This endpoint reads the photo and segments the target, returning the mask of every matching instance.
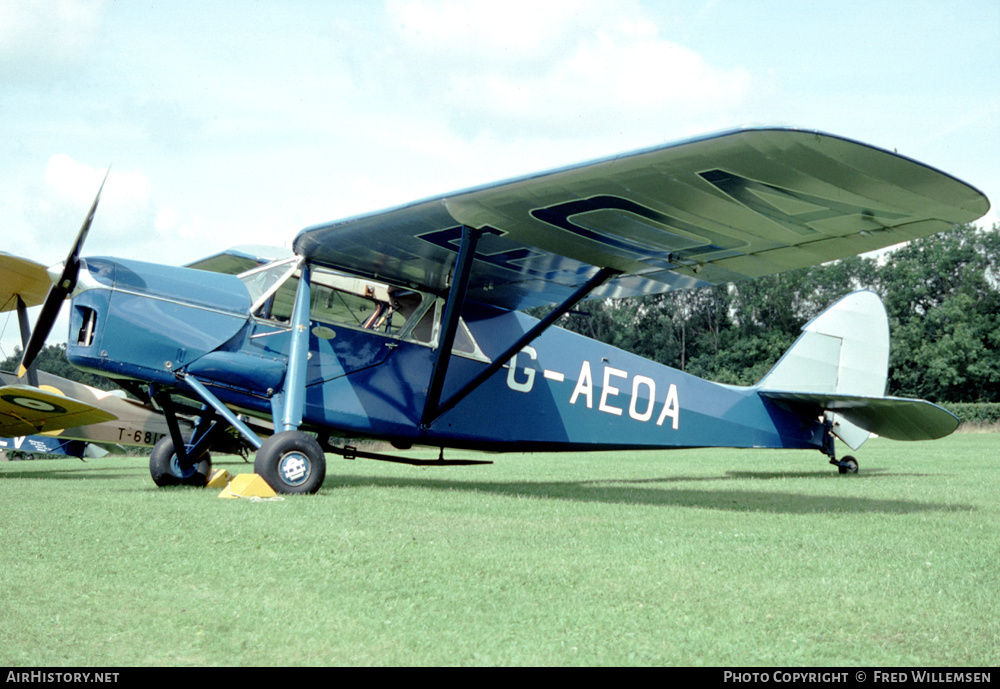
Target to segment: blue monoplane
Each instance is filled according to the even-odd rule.
[[[552,326],[583,299],[628,297],[727,283],[810,266],[923,237],[982,217],[990,203],[977,189],[919,162],[851,140],[812,131],[763,128],[726,132],[433,198],[390,210],[304,229],[294,240],[294,255],[234,275],[103,257],[79,258],[97,200],[44,305],[23,362],[31,363],[66,297],[72,297],[67,355],[73,365],[114,379],[138,397],[163,410],[171,433],[154,448],[149,465],[157,485],[206,483],[212,446],[234,433],[256,451],[255,471],[280,493],[316,492],[325,480],[325,452],[364,456],[337,438],[378,438],[404,448],[413,445],[495,451],[558,451],[710,447],[817,448],[846,474],[858,470],[854,458],[834,456],[834,436],[856,449],[873,433],[901,440],[940,438],[957,428],[957,418],[927,401],[884,397],[889,351],[888,321],[880,299],[871,291],[849,294],[807,325],[800,339],[756,386],[719,385]],[[184,434],[176,420],[183,415],[198,419],[194,433]],[[554,307],[540,321],[522,312],[537,305]]]

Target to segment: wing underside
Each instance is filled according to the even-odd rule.
[[[864,144],[821,133],[786,129],[749,129],[718,134],[434,198],[392,210],[305,229],[295,239],[294,250],[314,262],[394,283],[440,293],[446,291],[455,262],[463,225],[483,230],[468,298],[509,308],[558,303],[604,267],[622,273],[590,296],[623,297],[718,284],[814,265],[926,236],[981,217],[989,208],[989,201],[975,188],[919,162]]]
[[[0,388],[0,437],[9,437],[31,435],[110,421],[117,418],[114,414],[66,396],[50,393],[30,386],[20,385],[6,385]]]
[[[0,312],[14,310],[16,306],[16,298],[20,298],[25,305],[31,307],[42,303],[52,283],[44,266],[33,261],[16,256],[0,251],[0,276],[2,280],[0,284]]]

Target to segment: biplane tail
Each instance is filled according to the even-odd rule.
[[[889,328],[887,314],[879,296],[872,291],[856,291],[844,297],[803,327],[803,333],[779,361],[757,385],[759,394],[807,414],[826,414],[832,421],[832,432],[854,450],[860,447],[872,433],[898,440],[926,440],[946,436],[957,428],[959,419],[945,409],[924,400],[884,397],[887,379],[889,354]]]

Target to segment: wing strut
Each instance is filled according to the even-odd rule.
[[[476,251],[479,240],[486,230],[462,225],[462,237],[442,320],[443,329],[433,364],[432,372],[421,420],[421,427],[425,428],[440,415],[439,406],[440,398],[461,313],[463,308]]]
[[[443,403],[438,405],[433,416],[428,419],[428,425],[454,407],[464,398],[488,379],[507,363],[520,350],[538,337],[561,317],[571,310],[575,305],[608,280],[622,272],[609,268],[602,268],[586,283],[579,288],[565,301],[511,345],[486,368]]]
[[[310,341],[311,273],[309,265],[303,261],[291,323],[292,329],[291,342],[285,379],[281,391],[272,398],[272,412],[275,432],[297,430],[302,423],[306,384],[306,370],[308,362]]]
[[[16,297],[16,305],[18,317],[20,333],[22,342],[22,350],[26,348],[30,339],[31,329],[27,311],[27,307],[19,293]],[[39,386],[37,371],[37,367],[33,362],[27,369],[24,375],[27,377],[28,384],[35,387]]]

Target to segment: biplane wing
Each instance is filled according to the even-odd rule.
[[[6,385],[0,388],[0,437],[23,436],[106,422],[118,419],[114,414],[66,396],[52,393],[31,386],[21,385]]]
[[[515,309],[561,302],[603,268],[617,275],[591,294],[591,298],[634,296],[741,280],[813,265],[923,237],[981,217],[990,207],[982,192],[938,170],[885,150],[820,132],[769,128],[730,131],[433,198],[387,211],[307,228],[296,237],[294,251],[313,262],[440,294],[447,290],[455,264],[463,226],[482,231],[468,288],[469,299]]]
[[[0,313],[16,309],[16,300],[19,296],[25,306],[34,306],[42,303],[52,283],[46,271],[46,267],[36,262],[0,251],[0,273],[3,277],[3,282],[0,286]]]
[[[168,425],[158,411],[134,399],[128,399],[119,392],[109,392],[40,371],[38,372],[39,386],[26,385],[13,374],[0,371],[0,438],[14,438],[15,445],[21,441],[17,438],[42,433],[57,435],[63,440],[78,440],[97,445],[111,452],[121,452],[121,446],[140,446],[151,447],[169,432]],[[179,418],[179,423],[184,435],[191,434],[191,424],[187,418]],[[47,452],[55,450],[36,450]]]

